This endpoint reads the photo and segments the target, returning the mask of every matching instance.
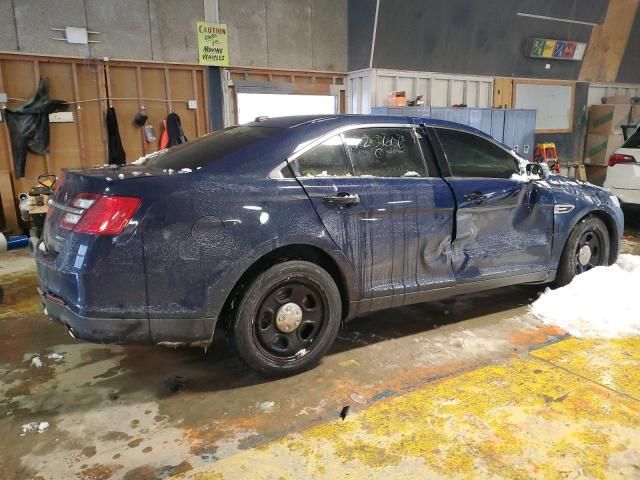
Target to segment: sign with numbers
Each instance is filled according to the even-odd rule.
[[[586,48],[586,43],[579,42],[539,38],[530,38],[525,47],[525,55],[534,58],[582,61]]]

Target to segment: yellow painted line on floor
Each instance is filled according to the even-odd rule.
[[[254,478],[258,479],[349,478],[365,479],[486,478],[524,479],[589,478],[602,479],[640,478],[640,402],[580,376],[571,373],[568,369],[586,365],[581,349],[596,348],[600,361],[610,360],[607,370],[620,386],[633,390],[622,379],[633,365],[640,370],[636,344],[623,341],[586,343],[571,340],[565,349],[561,347],[564,342],[535,351],[535,355],[498,365],[492,365],[426,385],[413,392],[375,404],[342,420],[338,419],[221,460],[207,468],[191,472],[185,477],[200,479],[225,479]],[[562,361],[565,355],[574,356],[575,364],[566,360],[562,368],[549,363]],[[601,369],[598,379],[605,373]]]
[[[640,400],[640,337],[609,340],[588,340],[572,338],[532,352],[530,354],[597,383]]]

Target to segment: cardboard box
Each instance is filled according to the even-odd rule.
[[[584,165],[607,166],[609,158],[614,151],[622,146],[624,139],[622,134],[601,135],[589,133],[587,136]]]
[[[631,101],[631,97],[628,95],[613,95],[615,96],[602,97],[602,100],[601,98],[603,104],[628,104],[632,103]]]
[[[390,91],[387,97],[387,105],[395,107],[403,107],[407,106],[406,91]]]
[[[587,181],[593,184],[598,186],[602,186],[606,178],[607,166],[589,166],[585,166],[586,171]]]
[[[619,104],[617,105],[594,105],[589,108],[588,129],[588,133],[604,135],[615,134],[622,134],[621,125],[628,124],[631,104]]]

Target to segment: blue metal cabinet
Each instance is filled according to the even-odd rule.
[[[497,140],[503,142],[504,134],[505,110],[497,109],[491,109],[491,128],[490,135]]]
[[[529,109],[505,109],[437,107],[375,107],[371,110],[373,115],[386,115],[430,118],[455,122],[473,127],[490,135],[495,139],[518,152],[521,156],[529,160],[533,160],[533,152],[535,145],[535,125],[536,111]]]
[[[502,142],[525,158],[532,160],[535,140],[535,110],[515,109],[508,109],[503,111],[505,115],[504,126],[504,133]]]

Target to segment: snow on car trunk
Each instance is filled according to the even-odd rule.
[[[595,268],[575,278],[569,285],[555,290],[548,289],[531,305],[532,312],[545,323],[559,326],[575,337],[586,338],[613,338],[640,335],[640,304],[637,291],[640,284],[640,256],[624,254],[620,256],[618,262],[612,266]]]

